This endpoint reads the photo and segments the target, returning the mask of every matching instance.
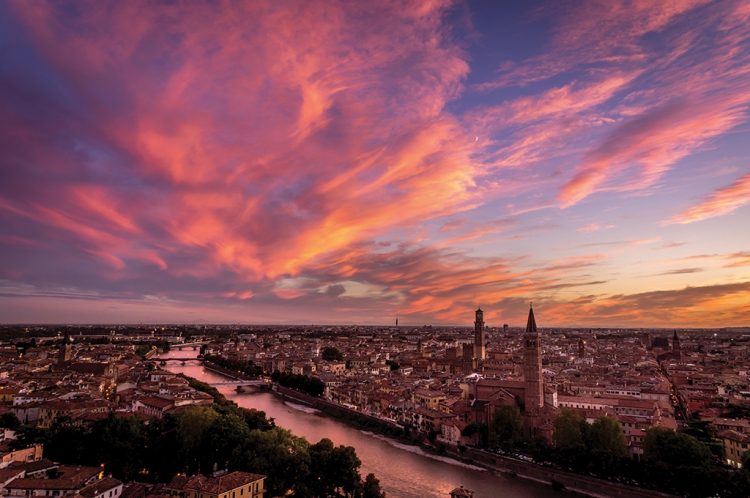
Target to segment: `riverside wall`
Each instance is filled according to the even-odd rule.
[[[474,448],[467,448],[463,456],[471,459],[475,463],[496,471],[504,473],[510,473],[519,477],[549,484],[556,482],[564,485],[567,490],[580,494],[595,497],[630,498],[674,498],[674,496],[656,491],[617,483],[562,470],[542,466],[530,462],[526,462]]]
[[[286,399],[306,405],[319,410],[337,418],[349,419],[353,419],[365,424],[383,429],[403,429],[397,423],[384,420],[380,418],[360,412],[330,401],[320,398],[311,396],[289,388],[274,384],[273,392]]]

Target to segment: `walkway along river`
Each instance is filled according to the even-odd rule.
[[[551,498],[564,496],[548,486],[492,473],[479,467],[468,465],[449,458],[428,454],[417,447],[403,444],[382,436],[358,430],[307,407],[284,401],[270,393],[238,394],[231,385],[220,385],[217,389],[240,406],[262,410],[280,426],[314,443],[323,438],[329,438],[337,445],[353,446],[362,462],[361,474],[375,473],[389,498],[449,498],[449,491],[460,485],[475,491],[475,498]],[[207,383],[226,382],[226,378],[218,374],[207,370],[197,362],[188,362],[184,366],[178,362],[168,362],[164,368],[170,371],[187,375]],[[185,351],[174,351],[161,356],[186,356]]]

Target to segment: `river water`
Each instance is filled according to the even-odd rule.
[[[323,438],[330,438],[335,445],[353,446],[362,463],[361,472],[363,476],[372,471],[380,481],[381,486],[389,498],[448,498],[451,490],[461,485],[475,492],[475,498],[560,498],[561,494],[544,485],[516,478],[507,477],[448,458],[424,453],[420,448],[395,441],[382,436],[358,430],[307,407],[284,401],[269,393],[237,394],[233,385],[216,385],[219,391],[240,406],[262,410],[280,426],[314,443]],[[185,364],[178,362],[168,362],[165,368],[172,372],[184,374],[210,384],[226,382],[226,378],[203,368],[199,363],[190,361]],[[193,355],[192,351],[173,351],[162,356],[186,357]]]

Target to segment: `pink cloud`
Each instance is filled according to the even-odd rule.
[[[603,225],[596,223],[591,223],[577,229],[576,231],[581,232],[585,232],[587,233],[614,228],[616,225],[610,224]]]
[[[688,224],[714,217],[728,214],[745,205],[750,203],[750,174],[747,174],[736,181],[731,185],[718,190],[713,193],[703,201],[691,207],[672,217],[668,223]]]

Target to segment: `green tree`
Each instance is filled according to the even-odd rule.
[[[376,478],[374,474],[369,473],[366,477],[363,483],[362,490],[362,498],[384,498],[386,497],[385,493],[381,490],[380,481]]]
[[[659,427],[655,427],[647,430],[644,440],[644,457],[650,460],[660,462],[668,465],[677,466],[708,467],[713,463],[713,457],[708,447],[690,435]]]
[[[524,441],[523,423],[519,409],[515,406],[500,406],[495,412],[491,427],[492,437],[495,443],[505,449],[511,449],[517,446]]]
[[[627,448],[621,426],[617,421],[607,416],[604,416],[597,419],[586,432],[587,447],[592,451],[613,457],[624,457],[627,453]]]
[[[339,446],[335,448],[331,440],[326,438],[309,447],[311,478],[309,482],[309,487],[313,496],[319,496],[323,497],[344,495],[351,497],[360,486],[361,478],[359,472],[360,462],[353,447]]]
[[[145,455],[143,450],[146,445],[146,440],[142,422],[135,417],[120,417],[111,414],[108,418],[96,422],[92,425],[89,446],[93,459],[93,463],[104,463],[106,472],[111,472],[115,477],[125,480],[133,480],[145,465]]]
[[[588,425],[583,417],[570,410],[563,409],[554,422],[553,442],[556,448],[565,451],[579,451],[585,447],[585,439]]]
[[[91,448],[89,442],[91,434],[87,428],[73,424],[69,417],[58,417],[53,422],[45,434],[37,433],[36,442],[44,442],[44,447],[45,457],[58,461],[62,461],[67,463],[84,464],[89,464],[94,463],[91,459]]]
[[[746,473],[750,474],[750,450],[746,451],[742,454],[741,459],[742,468]]]
[[[241,412],[245,422],[250,430],[260,429],[261,430],[269,430],[276,426],[273,418],[267,418],[265,412],[257,409],[246,409],[242,408]]]
[[[326,347],[322,350],[321,355],[322,359],[326,361],[343,361],[343,355],[337,348],[333,347]]]
[[[682,432],[695,438],[708,447],[712,454],[718,459],[722,459],[724,452],[723,444],[716,437],[713,429],[709,421],[701,419],[698,412],[692,412],[689,418],[687,425]]]
[[[184,470],[187,473],[193,473],[198,471],[200,464],[200,460],[201,446],[204,442],[205,434],[219,416],[219,415],[212,407],[197,407],[181,414],[176,417],[176,435],[180,447],[179,456],[186,467]]]
[[[309,444],[304,439],[294,436],[287,430],[277,427],[267,431],[252,430],[243,444],[241,464],[243,468],[268,475],[267,483],[269,496],[284,496],[289,492],[300,491],[300,496],[306,496],[306,491],[309,486],[310,474],[310,465]]]
[[[19,428],[21,424],[19,420],[16,415],[12,412],[7,412],[0,415],[0,427],[8,429],[15,430]]]
[[[208,473],[227,468],[237,468],[242,460],[241,448],[251,432],[241,416],[234,412],[230,412],[214,419],[203,433],[203,439],[201,443],[201,468],[204,473]]]
[[[488,425],[474,422],[470,422],[462,431],[462,436],[469,437],[473,439],[475,445],[482,448],[486,447],[488,443]]]

